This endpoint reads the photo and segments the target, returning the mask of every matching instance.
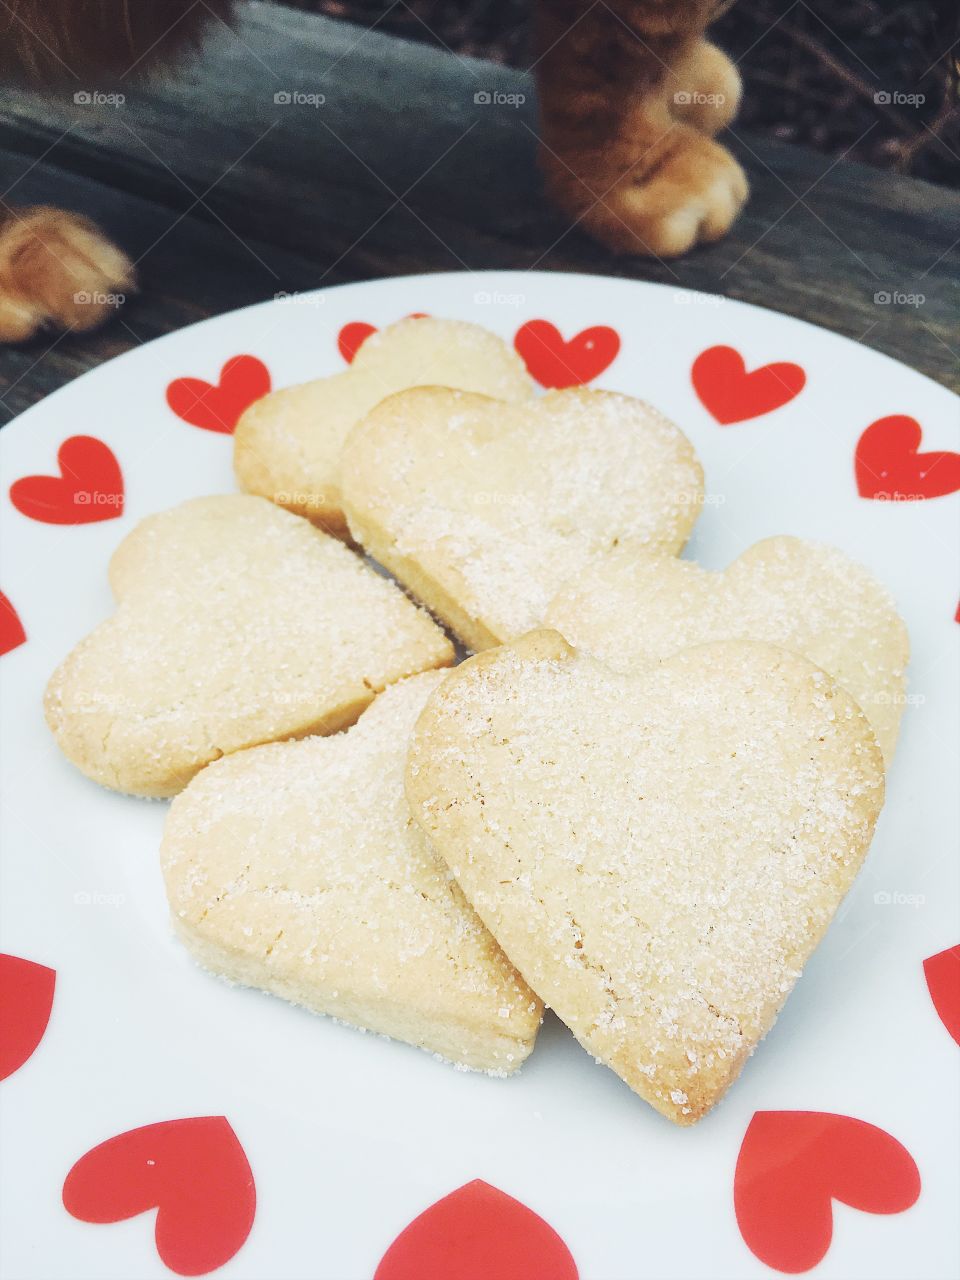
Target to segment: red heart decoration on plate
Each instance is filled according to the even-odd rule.
[[[378,332],[377,327],[366,322],[355,321],[347,323],[340,329],[337,340],[339,352],[347,363],[351,363],[360,347],[371,334]],[[424,318],[427,313],[410,313],[406,318]]]
[[[15,649],[25,642],[26,634],[20,618],[9,599],[4,593],[0,592],[0,656]]]
[[[61,476],[29,476],[14,482],[10,489],[11,500],[18,511],[32,519],[49,524],[74,525],[108,520],[122,516],[124,504],[124,485],[121,469],[111,449],[99,439],[79,434],[64,441],[57,454]]]
[[[719,344],[704,351],[695,359],[691,372],[693,386],[703,405],[721,425],[728,425],[764,415],[792,401],[805,387],[806,375],[802,367],[792,362],[774,362],[748,372],[743,358],[737,349]]]
[[[907,415],[891,415],[877,420],[867,427],[858,441],[855,457],[855,472],[858,491],[861,497],[876,500],[911,501],[943,496],[960,489],[960,454],[948,451],[918,452],[923,430],[917,420]]]
[[[0,1080],[6,1079],[21,1067],[31,1056],[43,1038],[51,1013],[56,977],[55,971],[47,967],[16,956],[1,954],[0,959],[0,1026],[3,1030],[0,1039]]]
[[[616,330],[604,325],[590,326],[566,341],[557,327],[542,318],[526,322],[517,332],[514,339],[515,349],[524,361],[529,373],[542,386],[552,390],[587,384],[605,371],[620,352],[621,340]]]
[[[203,429],[225,434],[232,434],[242,413],[255,401],[267,394],[271,389],[271,376],[265,364],[255,356],[239,355],[231,358],[222,367],[218,383],[212,384],[202,379],[191,377],[177,378],[168,385],[166,395],[168,405],[177,416],[188,423]]]
[[[342,327],[337,338],[338,348],[342,357],[347,363],[351,363],[363,342],[372,334],[378,331],[376,327],[366,322],[350,322]]]
[[[521,1203],[481,1180],[475,1180],[440,1200],[414,1219],[393,1242],[378,1267],[373,1280],[578,1280],[578,1270],[564,1242],[544,1220]]]
[[[828,1113],[794,1111],[757,1111],[745,1134],[737,1162],[734,1184],[735,1212],[741,1233],[750,1250],[768,1266],[789,1273],[807,1271],[825,1256],[832,1238],[832,1199],[836,1199],[856,1209],[875,1214],[889,1214],[904,1211],[916,1201],[920,1192],[920,1176],[911,1154],[887,1132],[856,1118]]]
[[[161,1122],[125,1132],[100,1144],[79,1159],[68,1174],[63,1187],[63,1204],[71,1216],[90,1223],[113,1223],[157,1208],[155,1236],[157,1252],[166,1266],[180,1275],[201,1275],[220,1267],[236,1254],[250,1233],[257,1207],[254,1180],[245,1152],[224,1116],[203,1116]]]
[[[929,992],[940,1019],[953,1039],[960,1045],[960,944],[923,960],[923,968]]]

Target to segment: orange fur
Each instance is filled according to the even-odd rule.
[[[5,0],[0,6],[0,84],[67,85],[73,88],[87,76],[95,76],[102,87],[133,69],[140,75],[172,61],[197,43],[211,17],[229,18],[233,0],[89,0]],[[44,207],[14,209],[0,201],[0,342],[24,342],[43,328],[92,329],[116,311],[119,295],[129,294],[135,286],[135,272],[128,258],[85,217]]]
[[[574,221],[615,252],[672,256],[725,234],[747,196],[747,181],[736,159],[712,138],[735,116],[741,93],[740,76],[725,54],[704,39],[705,29],[730,0],[536,0],[539,55],[536,65],[542,123],[541,160],[549,193]],[[105,77],[169,60],[198,40],[210,15],[229,16],[232,0],[84,0],[7,0],[0,8],[0,81],[56,82],[69,70]],[[90,329],[111,314],[115,297],[134,288],[133,264],[86,219],[47,208],[15,210],[0,205],[0,342],[24,341],[43,327]]]
[[[740,80],[733,63],[703,38],[706,27],[723,7],[712,0],[611,0],[589,8],[580,0],[543,0],[538,9],[538,34],[542,53],[537,69],[542,121],[542,163],[550,195],[586,230],[616,252],[675,256],[703,241],[716,240],[728,230],[747,196],[747,180],[735,158],[711,138],[735,113],[740,97]]]
[[[96,74],[102,88],[115,76],[128,74],[133,68],[141,74],[171,62],[198,43],[211,17],[229,18],[233,0],[112,0],[4,0],[0,7],[0,83],[62,84],[76,86],[78,77]]]
[[[35,207],[12,212],[0,221],[0,342],[23,342],[43,327],[84,330],[94,328],[111,313],[135,287],[134,265],[87,219],[49,207]]]

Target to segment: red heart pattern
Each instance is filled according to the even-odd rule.
[[[117,1135],[90,1150],[74,1164],[63,1185],[63,1204],[71,1216],[90,1223],[113,1223],[157,1208],[155,1235],[157,1252],[165,1265],[179,1275],[202,1275],[221,1266],[237,1253],[249,1235],[255,1216],[256,1194],[252,1171],[237,1136],[224,1116],[201,1116],[156,1123]]]
[[[375,327],[367,322],[349,322],[340,329],[337,341],[340,354],[347,363],[351,363],[363,342],[372,334],[378,331]]]
[[[25,642],[26,634],[22,623],[17,612],[8,598],[4,593],[0,592],[0,656],[13,650]]]
[[[947,1030],[954,1040],[960,1045],[960,944],[925,959],[923,965],[927,986],[936,1011]]]
[[[828,1113],[795,1111],[756,1112],[745,1134],[737,1162],[734,1183],[735,1212],[742,1237],[752,1252],[770,1267],[792,1274],[812,1269],[825,1255],[832,1239],[832,1199],[873,1214],[902,1213],[916,1201],[920,1192],[920,1176],[911,1154],[887,1132],[856,1118]]]
[[[590,383],[611,365],[619,353],[621,342],[618,332],[610,326],[600,325],[586,328],[566,341],[556,326],[543,319],[534,319],[521,326],[514,337],[514,347],[525,363],[529,373],[541,386],[551,389],[560,389]]]
[[[166,397],[168,406],[180,418],[193,426],[223,434],[232,434],[243,411],[271,390],[271,376],[266,365],[253,355],[237,355],[228,360],[222,367],[218,382],[213,384],[197,377],[182,377],[174,380],[167,386]]]
[[[339,331],[337,341],[340,354],[347,363],[352,363],[360,347],[371,334],[378,332],[377,327],[366,322],[355,321],[345,324]],[[427,313],[417,312],[408,314],[406,318],[424,318]]]
[[[570,1252],[552,1227],[526,1206],[496,1188],[476,1179],[443,1198],[415,1218],[394,1241],[378,1266],[374,1280],[560,1280],[578,1280],[579,1273]]]
[[[60,476],[37,475],[25,477],[14,482],[10,490],[11,500],[16,509],[29,518],[45,523],[64,525],[78,525],[117,518],[124,513],[124,482],[119,464],[112,450],[103,442],[95,437],[79,435],[66,439],[57,453]]]
[[[14,1073],[32,1056],[45,1034],[52,1008],[56,978],[55,971],[45,966],[16,956],[1,954],[0,959],[0,1025],[2,1032],[0,1039],[0,1081]]]
[[[752,1252],[771,1268],[793,1274],[816,1266],[831,1246],[834,1199],[868,1213],[892,1214],[908,1209],[920,1194],[920,1175],[910,1153],[886,1131],[853,1117],[816,1112],[756,1112],[743,1139],[734,1176],[734,1206],[741,1235]],[[222,1115],[165,1121],[119,1134],[89,1151],[71,1169],[63,1186],[63,1204],[74,1217],[92,1223],[117,1222],[156,1208],[156,1248],[166,1266],[181,1275],[203,1275],[233,1258],[250,1234],[256,1211],[256,1192],[251,1168],[233,1129]],[[389,1246],[374,1280],[577,1280],[579,1273],[570,1251],[553,1228],[525,1205],[479,1179],[442,1198],[414,1219]],[[43,523],[73,525],[115,518],[123,513],[125,482],[113,450],[96,437],[81,435],[65,439],[58,452],[60,476],[27,476],[11,485],[10,499],[21,514]],[[872,500],[917,500],[940,496],[960,490],[960,454],[946,451],[919,452],[923,431],[915,418],[897,413],[877,420],[863,432],[856,447],[855,472],[859,495]],[[764,415],[792,401],[805,388],[806,372],[793,362],[775,362],[750,371],[736,348],[720,345],[703,350],[690,369],[693,386],[704,407],[723,426]],[[554,324],[538,318],[519,327],[513,344],[537,382],[548,389],[584,385],[602,374],[617,358],[621,343],[616,329],[599,324],[565,339]],[[19,957],[0,954],[0,1080],[14,1074],[36,1050],[50,1021],[56,982],[55,970]],[[175,379],[167,386],[167,404],[179,418],[202,429],[229,435],[246,407],[272,389],[267,365],[252,355],[238,355],[226,362],[215,385],[193,376]],[[960,1044],[960,945],[926,958],[922,965],[931,1000],[948,1033]],[[0,655],[25,643],[25,629],[10,600],[0,592]],[[336,343],[347,364],[377,327],[356,320],[341,327]]]
[[[691,372],[694,389],[702,404],[721,425],[730,425],[764,415],[787,404],[799,395],[807,382],[803,367],[791,362],[774,362],[748,372],[742,356],[734,347],[719,345],[704,350],[695,360]]]
[[[862,434],[857,445],[855,457],[855,474],[858,491],[861,497],[881,501],[913,501],[943,496],[960,490],[960,454],[948,451],[918,452],[922,437],[922,427],[913,417],[897,414],[875,420]]]

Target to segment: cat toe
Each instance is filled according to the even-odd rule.
[[[684,131],[653,171],[620,182],[582,218],[585,228],[615,252],[650,255],[665,258],[681,255],[699,243],[716,241],[728,231],[748,196],[748,183],[742,168],[727,150],[692,130]]]
[[[42,329],[90,330],[103,322],[135,287],[135,270],[128,257],[108,240],[93,223],[82,217],[47,206],[13,211],[0,227],[0,342],[11,343],[25,341]]]
[[[736,66],[727,55],[709,41],[701,40],[676,65],[667,80],[667,105],[673,118],[712,137],[730,124],[737,114],[742,96],[742,81]]]

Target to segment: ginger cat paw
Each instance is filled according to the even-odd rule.
[[[668,104],[672,117],[712,137],[732,122],[738,111],[742,96],[742,81],[736,66],[724,52],[707,40],[700,40],[678,61],[668,79]]]
[[[90,330],[104,321],[122,303],[124,296],[136,287],[133,263],[86,218],[49,207],[34,207],[14,212],[0,222],[0,342],[12,343],[25,341],[44,328]]]
[[[574,167],[545,160],[548,183],[556,200],[577,219],[579,225],[614,252],[667,258],[681,255],[699,243],[717,240],[727,232],[748,196],[748,182],[740,165],[726,149],[689,126],[674,124],[655,145],[640,153],[631,164],[621,157],[617,167],[623,176],[612,178],[609,166],[595,172],[581,168],[584,178],[577,178]]]
[[[735,158],[711,139],[734,118],[741,100],[741,80],[733,62],[704,36],[708,26],[731,0],[563,0],[540,0],[536,7],[538,58],[535,64],[541,111],[542,164],[551,196],[585,230],[615,252],[671,257],[725,234],[747,197],[747,180]]]

